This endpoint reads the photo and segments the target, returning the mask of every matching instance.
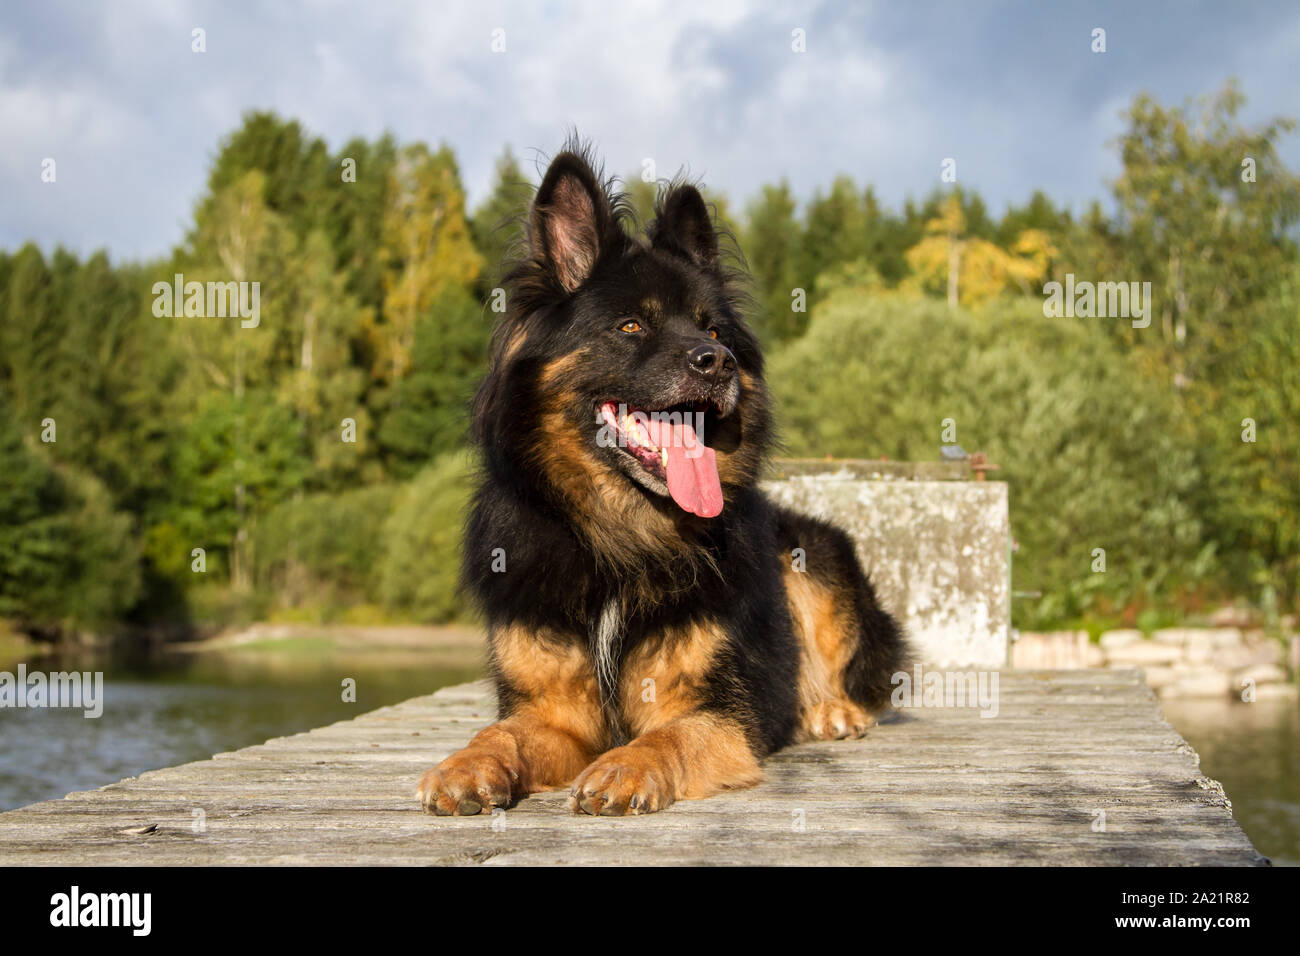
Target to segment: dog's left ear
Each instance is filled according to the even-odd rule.
[[[650,237],[652,246],[687,258],[703,268],[712,268],[717,265],[719,248],[716,232],[704,199],[696,187],[685,184],[672,187],[657,205],[655,220],[650,227]]]
[[[611,202],[595,170],[581,152],[566,149],[552,161],[535,196],[532,208],[530,233],[534,251],[566,292],[572,293],[587,280],[600,257],[621,233],[615,219]]]

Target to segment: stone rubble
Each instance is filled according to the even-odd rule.
[[[1148,639],[1140,630],[1115,630],[1102,634],[1097,642],[1090,641],[1087,631],[1019,632],[1011,648],[1011,667],[1023,669],[1142,668],[1149,686],[1162,698],[1215,697],[1253,693],[1256,699],[1297,693],[1293,676],[1300,665],[1300,635],[1290,631],[1281,640],[1260,630],[1231,626],[1185,627],[1156,630]]]

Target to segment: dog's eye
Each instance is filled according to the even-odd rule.
[[[640,323],[634,320],[629,320],[621,325],[618,329],[622,332],[630,334],[634,334],[642,331],[642,327]]]
[[[716,327],[712,327],[707,330],[706,334],[713,339],[718,339],[718,331]]]

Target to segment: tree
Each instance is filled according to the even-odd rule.
[[[1238,321],[1225,331],[1225,346],[1209,359],[1204,380],[1193,383],[1186,396],[1190,418],[1200,424],[1196,447],[1206,479],[1196,492],[1197,507],[1208,516],[1209,540],[1215,542],[1230,594],[1250,594],[1265,605],[1275,602],[1282,608],[1295,609],[1300,602],[1300,450],[1295,437],[1300,415],[1300,268],[1275,294],[1238,314]]]
[[[335,270],[332,250],[323,232],[313,231],[293,257],[291,297],[286,301],[285,332],[290,346],[288,367],[273,372],[278,404],[294,410],[315,466],[311,484],[316,487],[337,488],[358,478],[366,464],[376,458],[370,437],[373,422],[362,398],[368,377],[352,363],[354,341],[362,332],[364,313],[346,289],[346,275]],[[344,441],[344,420],[351,420],[350,440]]]
[[[62,333],[53,276],[38,248],[28,242],[13,258],[10,266],[4,320],[0,327],[0,365],[3,365],[7,391],[15,411],[31,427],[54,411],[59,380],[57,365]]]
[[[337,182],[337,172],[332,168],[325,144],[319,138],[310,138],[297,121],[283,121],[275,113],[254,111],[244,114],[242,126],[223,142],[209,174],[206,203],[213,201],[251,172],[259,172],[263,178],[262,198],[268,209],[283,217],[300,237],[324,224],[331,205],[325,201],[327,183]],[[204,215],[202,206],[196,220],[201,221]]]
[[[385,266],[381,258],[385,210],[388,206],[393,172],[397,159],[397,145],[390,135],[385,134],[372,144],[359,137],[349,141],[330,161],[330,174],[326,193],[330,206],[325,231],[335,252],[337,265],[345,273],[347,290],[361,306],[378,315],[383,303]]]
[[[1028,229],[1019,236],[1011,253],[991,242],[969,233],[959,196],[953,195],[944,204],[938,216],[926,223],[926,236],[906,253],[906,257],[913,274],[907,284],[927,292],[944,289],[949,308],[956,308],[959,303],[971,305],[984,302],[1012,286],[1029,293],[1032,285],[1043,278],[1056,251],[1047,235],[1039,230]]]
[[[1017,605],[1017,617],[1033,625],[1060,625],[1076,619],[1078,614],[1163,598],[1199,582],[1207,568],[1191,493],[1199,479],[1193,455],[1178,439],[1171,396],[1139,371],[1099,325],[1044,317],[1038,303],[1003,304],[979,314],[930,301],[892,297],[866,299],[841,290],[818,306],[808,333],[772,358],[770,373],[782,435],[793,455],[932,460],[937,457],[943,419],[953,418],[963,448],[987,451],[1010,486],[1013,528],[1021,546],[1015,564],[1016,588],[1045,592],[1039,605]],[[1106,573],[1092,573],[1093,549],[1100,547],[1109,555]]]
[[[433,154],[423,143],[404,147],[394,168],[384,223],[385,296],[381,323],[374,331],[379,377],[395,383],[409,370],[417,323],[433,302],[450,288],[471,286],[482,268],[482,257],[473,246],[465,213],[465,199],[454,157],[446,146]]]
[[[797,285],[798,225],[796,218],[796,203],[787,182],[783,180],[778,186],[765,186],[747,208],[747,228],[744,234],[744,248],[756,286],[756,295],[760,307],[759,330],[763,338],[773,344],[795,337],[802,331],[804,317],[792,310],[793,289]]]
[[[110,495],[101,483],[88,474],[51,465],[42,454],[28,448],[6,402],[0,399],[0,461],[4,461],[5,479],[0,485],[0,616],[12,618],[29,631],[53,636],[70,630],[101,629],[112,625],[131,607],[139,591],[139,551],[129,516],[114,511]]]
[[[485,261],[485,269],[482,277],[485,283],[497,283],[508,259],[517,252],[533,188],[525,176],[512,151],[507,147],[496,163],[492,192],[475,211],[471,225],[474,244]],[[492,286],[486,284],[480,288],[480,294],[486,294]]]
[[[1233,122],[1246,99],[1232,81],[1220,91],[1192,106],[1165,108],[1148,95],[1138,96],[1125,115],[1129,127],[1119,141],[1124,171],[1113,187],[1120,209],[1119,223],[1125,238],[1125,264],[1137,278],[1152,280],[1159,311],[1159,334],[1172,372],[1185,378],[1200,375],[1200,364],[1221,345],[1233,309],[1264,297],[1282,281],[1295,257],[1295,244],[1287,232],[1300,216],[1300,179],[1282,165],[1275,146],[1282,134],[1296,127],[1292,119],[1277,118],[1251,130]]]
[[[860,194],[851,178],[838,175],[827,194],[817,193],[809,204],[805,216],[805,224],[800,240],[797,270],[798,285],[809,290],[814,288],[817,277],[831,266],[861,258],[866,255],[866,220]]]
[[[411,372],[394,386],[394,400],[379,433],[389,471],[399,477],[408,478],[437,455],[463,447],[468,435],[467,409],[475,386],[486,365],[490,323],[481,305],[464,290],[451,288],[444,292],[417,324]]]
[[[176,529],[186,554],[198,546],[208,553],[208,573],[220,570],[224,560],[234,590],[247,590],[251,583],[252,566],[248,550],[248,530],[255,518],[303,487],[309,471],[309,456],[302,432],[290,410],[276,403],[266,390],[256,389],[237,397],[217,390],[203,397],[176,447],[175,476],[184,493],[174,501],[168,522]]]

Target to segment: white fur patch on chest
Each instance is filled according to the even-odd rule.
[[[619,603],[616,598],[609,598],[604,605],[592,636],[592,649],[597,680],[601,691],[602,703],[606,706],[612,704],[615,698],[618,669],[618,655],[622,637],[623,624],[620,613]]]

